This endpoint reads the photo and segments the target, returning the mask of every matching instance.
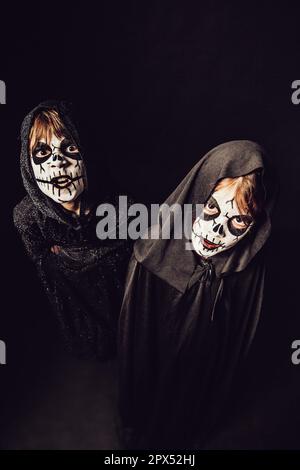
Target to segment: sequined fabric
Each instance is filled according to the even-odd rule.
[[[112,204],[117,208],[117,195],[104,196],[99,192],[99,198],[92,200],[87,192],[83,193],[81,203],[81,214],[78,216],[64,209],[41,192],[37,186],[31,170],[28,149],[28,137],[35,114],[41,108],[56,108],[78,144],[78,135],[65,107],[60,103],[43,103],[26,116],[21,129],[22,146],[21,157],[21,171],[25,188],[28,194],[14,209],[14,223],[22,239],[28,254],[37,267],[37,271],[57,319],[66,344],[73,353],[82,357],[96,357],[103,360],[115,355],[117,324],[123,292],[123,287],[128,263],[131,253],[131,243],[126,240],[99,240],[96,235],[96,207],[103,202]],[[55,245],[61,248],[58,254],[51,253],[51,248]]]

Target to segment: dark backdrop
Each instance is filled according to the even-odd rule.
[[[91,175],[101,186],[110,174],[116,185],[120,185],[140,202],[162,202],[200,157],[215,145],[231,139],[254,139],[265,146],[276,166],[281,180],[281,190],[270,253],[266,304],[239,396],[236,413],[231,415],[224,431],[211,446],[265,448],[300,447],[298,438],[299,420],[297,401],[300,391],[300,368],[291,364],[291,341],[300,338],[299,308],[297,299],[299,250],[297,245],[299,233],[300,108],[291,103],[291,82],[300,78],[300,35],[299,22],[300,6],[270,3],[218,2],[120,2],[99,2],[98,7],[73,2],[69,9],[54,3],[8,7],[1,14],[1,77],[7,84],[7,104],[0,107],[1,159],[4,173],[1,186],[2,236],[1,250],[2,280],[0,338],[7,342],[8,364],[0,367],[1,427],[0,434],[7,437],[8,430],[18,426],[23,415],[30,429],[32,404],[45,395],[49,376],[54,375],[59,345],[56,328],[35,275],[12,224],[12,209],[24,194],[19,169],[19,128],[24,115],[39,102],[46,99],[64,99],[73,103]]]

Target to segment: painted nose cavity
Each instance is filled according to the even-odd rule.
[[[59,154],[54,154],[52,158],[51,166],[54,167],[58,166],[59,167],[66,165],[66,160],[64,156]]]
[[[65,160],[64,156],[59,154],[55,154],[54,156],[53,154],[53,161],[57,161],[56,160],[60,161]]]
[[[225,236],[225,232],[222,224],[219,223],[217,224],[213,227],[214,234],[215,233],[221,236]]]

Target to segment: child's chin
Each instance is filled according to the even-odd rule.
[[[75,200],[77,196],[77,194],[75,193],[70,195],[69,191],[68,193],[67,191],[64,195],[63,192],[61,195],[61,199],[65,202],[71,202]]]
[[[64,195],[61,195],[61,197],[57,199],[54,200],[59,204],[69,203],[75,200],[75,196],[70,196],[68,193],[68,196]]]

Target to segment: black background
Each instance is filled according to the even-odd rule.
[[[79,431],[85,412],[74,407],[74,415],[68,425],[69,433],[66,443],[57,426],[52,437],[48,439],[49,424],[43,401],[61,399],[48,394],[53,376],[65,373],[57,370],[61,360],[57,330],[32,267],[27,258],[12,222],[12,209],[24,194],[19,168],[19,128],[24,115],[38,103],[46,99],[63,99],[73,103],[86,153],[88,171],[99,185],[105,184],[109,173],[116,184],[132,194],[138,202],[162,202],[197,161],[212,147],[229,139],[255,139],[268,150],[280,176],[281,191],[275,219],[270,254],[265,309],[246,371],[236,408],[211,446],[230,448],[300,448],[298,400],[300,392],[300,368],[291,364],[291,342],[300,338],[300,326],[298,298],[299,234],[300,107],[291,103],[291,83],[300,77],[300,6],[291,4],[228,2],[133,2],[100,2],[97,6],[72,3],[69,7],[53,3],[7,7],[1,14],[1,60],[0,77],[7,85],[7,104],[0,107],[2,176],[0,185],[2,224],[1,258],[2,274],[0,336],[7,344],[7,366],[0,366],[0,433],[7,448],[35,446],[34,439],[28,445],[30,433],[42,432],[53,446],[80,448],[96,445],[96,440],[83,439]],[[14,438],[20,425],[28,427],[25,440]],[[72,401],[73,385],[63,391]],[[85,391],[76,393],[86,402]],[[35,419],[43,421],[34,427]]]

